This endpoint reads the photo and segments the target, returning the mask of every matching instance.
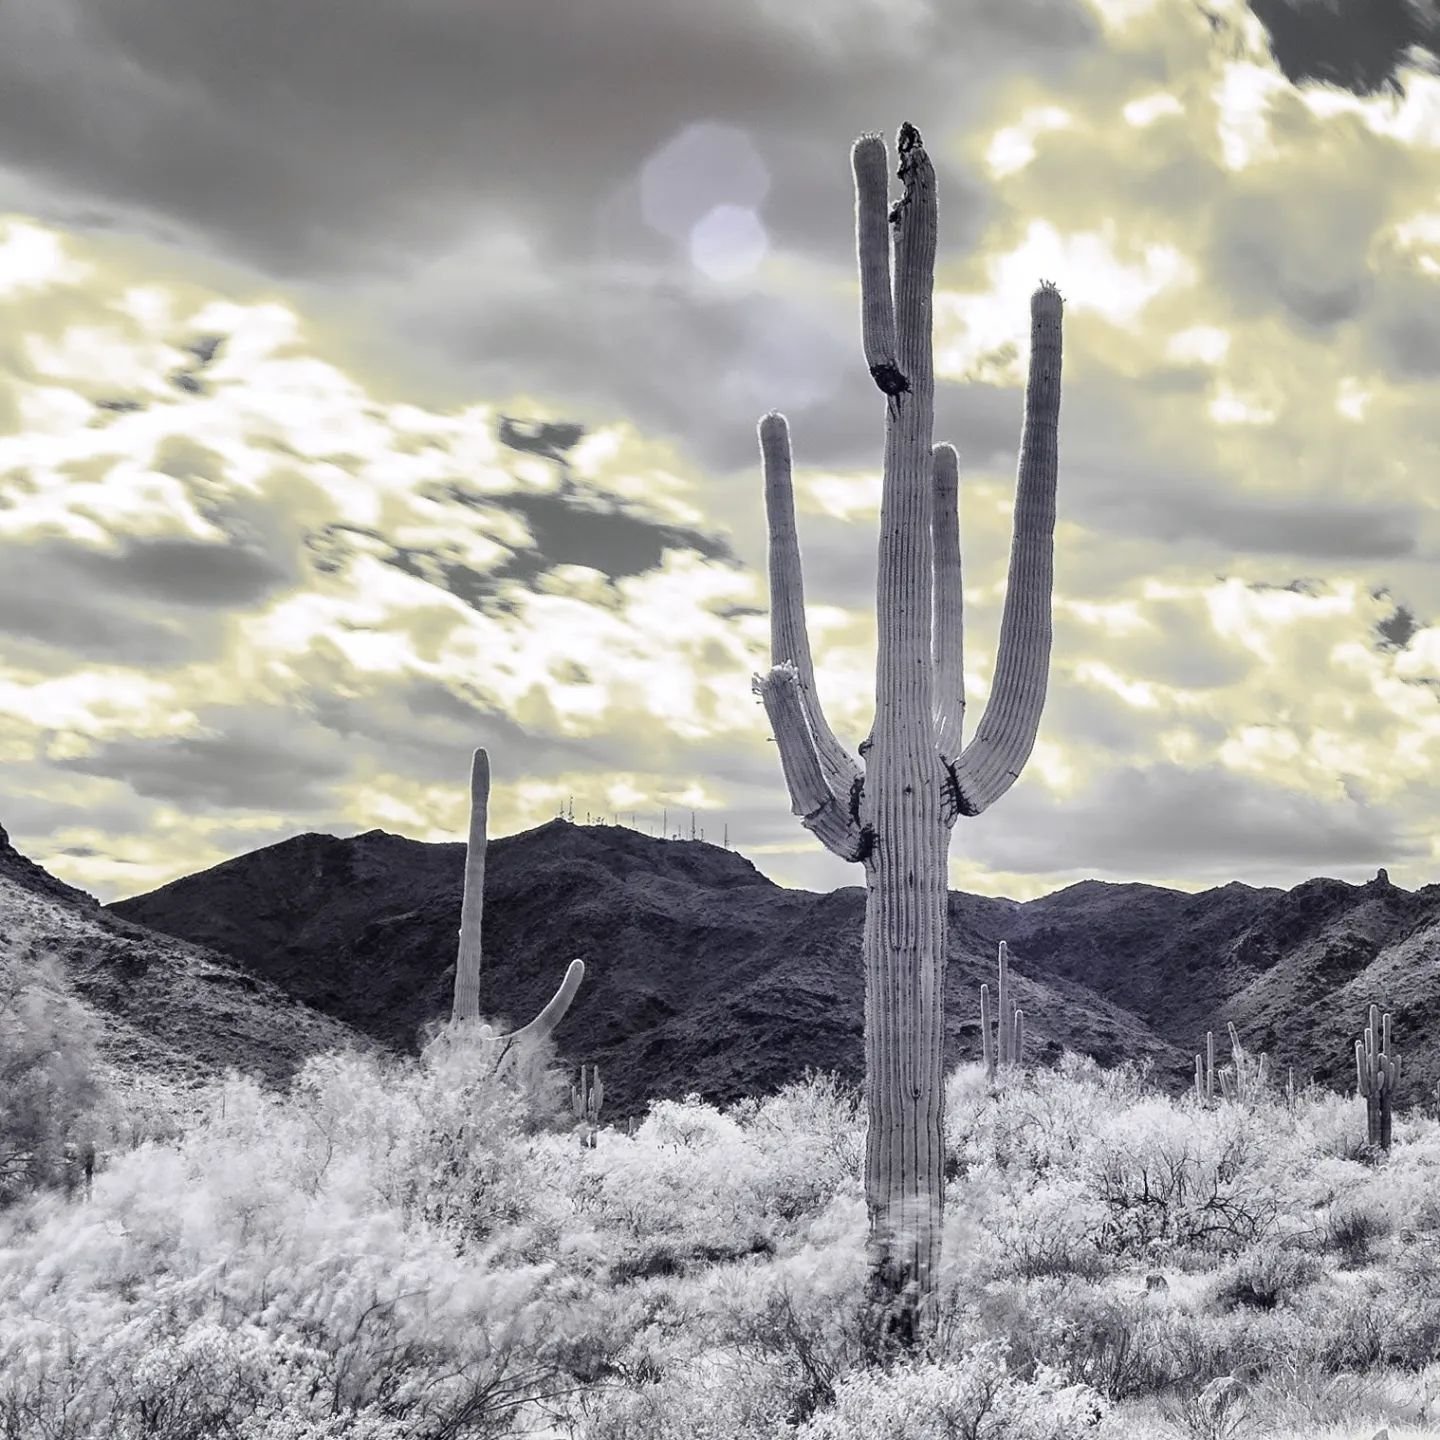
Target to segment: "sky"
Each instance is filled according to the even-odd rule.
[[[854,746],[874,709],[874,591],[884,405],[861,356],[850,148],[857,135],[915,123],[936,166],[941,226],[935,292],[936,434],[960,452],[970,717],[984,705],[1003,598],[1034,285],[1054,279],[1066,298],[1052,671],[1038,743],[1022,778],[987,813],[955,826],[951,886],[1026,899],[1087,878],[1172,885],[1295,884],[1316,874],[1419,885],[1440,879],[1440,522],[1433,484],[1440,420],[1440,19],[1416,0],[669,0],[350,0],[345,6],[266,0],[13,0],[0,15],[0,820],[19,849],[105,901],[134,894],[298,833],[386,830],[433,842],[465,837],[470,751],[491,750],[493,837],[573,814],[723,838],[779,883],[821,890],[862,881],[794,818],[751,676],[769,664],[765,535],[756,423],[771,408],[788,416],[817,682],[832,727]]]

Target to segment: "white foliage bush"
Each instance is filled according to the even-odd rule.
[[[1032,1381],[1023,1381],[1008,1373],[1005,1343],[991,1340],[974,1346],[956,1361],[899,1366],[889,1370],[861,1370],[846,1376],[837,1386],[834,1406],[810,1419],[796,1431],[796,1440],[932,1440],[1067,1440],[1095,1431],[1109,1412],[1104,1398],[1088,1386],[1067,1384],[1054,1372],[1041,1366]]]

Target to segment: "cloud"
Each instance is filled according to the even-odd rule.
[[[148,739],[124,738],[104,741],[85,754],[67,756],[56,762],[61,769],[123,780],[137,795],[185,806],[239,810],[267,807],[298,816],[326,808],[330,784],[349,772],[348,758],[335,747],[334,738],[303,716],[274,706],[261,710],[207,708],[199,713],[200,728],[193,734]]]
[[[1248,0],[1250,8],[1265,27],[1271,52],[1284,76],[1293,83],[1321,82],[1339,85],[1362,96],[1383,90],[1403,91],[1402,67],[1419,51],[1428,52],[1432,62],[1440,45],[1440,23],[1424,4],[1403,0]]]
[[[971,725],[987,700],[1003,601],[1034,281],[1054,277],[1066,297],[1054,656],[1041,738],[1021,783],[956,843],[956,882],[1026,894],[1093,871],[1184,883],[1383,863],[1411,883],[1426,876],[1440,677],[1440,533],[1423,475],[1440,434],[1429,317],[1440,263],[1434,81],[1407,60],[1329,58],[1323,31],[1226,0],[1216,29],[1197,6],[992,0],[956,9],[920,0],[606,7],[381,3],[347,18],[342,46],[320,12],[144,0],[25,2],[0,17],[0,193],[43,221],[0,224],[0,741],[29,820],[83,885],[139,888],[296,828],[394,828],[435,840],[464,833],[464,775],[475,744],[494,749],[497,834],[549,818],[563,803],[655,824],[666,809],[724,824],[779,879],[855,883],[796,823],[748,677],[767,660],[766,540],[754,424],[773,407],[790,417],[812,634],[827,713],[852,743],[868,730],[875,703],[874,589],[885,416],[860,354],[849,143],[859,131],[916,121],[937,164],[942,224],[935,296],[936,432],[960,448]],[[1383,61],[1405,87],[1371,94]],[[93,825],[56,796],[94,802]]]
[[[1232,773],[1216,764],[1193,769],[1163,764],[1112,771],[1060,806],[1050,806],[1033,786],[1012,795],[1003,826],[986,837],[984,858],[997,869],[1018,872],[1078,871],[1130,879],[1165,873],[1219,881],[1242,875],[1254,884],[1273,873],[1297,877],[1318,872],[1373,873],[1376,867],[1429,856],[1429,846],[1413,835],[1399,815],[1387,808],[1341,799],[1330,802]]]

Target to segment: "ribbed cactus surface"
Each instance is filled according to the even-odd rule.
[[[949,832],[959,815],[979,815],[1012,785],[1034,747],[1049,670],[1062,307],[1056,287],[1043,282],[1031,299],[1031,350],[1007,591],[990,700],[975,736],[964,744],[963,611],[955,450],[933,442],[932,308],[938,218],[934,170],[917,129],[906,123],[897,138],[902,196],[889,206],[886,146],[877,134],[862,135],[853,148],[863,352],[884,405],[884,450],[877,587],[878,645],[873,726],[854,754],[836,736],[822,710],[807,633],[787,421],[775,411],[758,422],[769,536],[772,668],[755,682],[776,739],[794,813],[835,855],[864,864],[867,900],[863,942],[868,1129],[865,1171],[873,1292],[889,1309],[892,1333],[908,1343],[917,1337],[939,1262],[943,1184],[943,1005]]]

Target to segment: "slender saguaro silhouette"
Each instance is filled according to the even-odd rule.
[[[479,981],[482,959],[482,930],[490,773],[488,751],[478,747],[473,754],[471,776],[471,805],[452,1014],[452,1020],[479,1021]],[[564,1017],[584,976],[584,961],[572,959],[558,990],[536,1018],[518,1030],[496,1037],[504,1041],[548,1037]],[[494,1034],[488,1024],[481,1032]]]
[[[1031,298],[1031,350],[1008,581],[996,667],[986,712],[972,740],[961,747],[965,705],[957,453],[948,443],[932,447],[934,389],[931,334],[937,215],[934,172],[917,129],[906,123],[897,137],[902,196],[887,213],[887,155],[880,135],[864,134],[853,147],[864,356],[886,401],[877,601],[876,713],[870,735],[853,756],[838,740],[822,713],[807,634],[786,419],[774,411],[758,422],[769,533],[772,669],[754,681],[776,739],[794,813],[835,854],[864,865],[867,895],[863,942],[868,1127],[866,1165],[871,1293],[887,1312],[887,1334],[907,1345],[918,1340],[939,1264],[943,1186],[943,1010],[949,833],[958,816],[978,816],[1012,785],[1033,748],[1049,673],[1063,300],[1054,285],[1044,281]]]

